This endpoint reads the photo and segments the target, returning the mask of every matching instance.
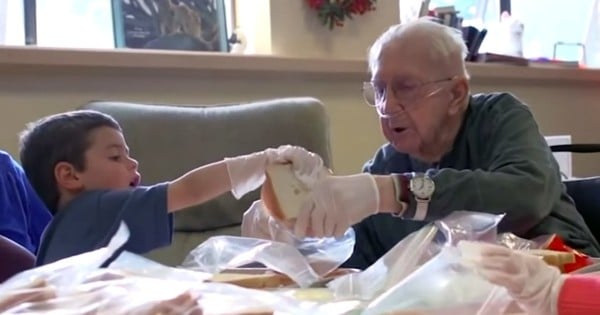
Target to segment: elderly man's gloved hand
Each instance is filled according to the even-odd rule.
[[[295,235],[301,238],[306,236],[317,237],[341,237],[348,228],[369,216],[378,212],[379,208],[379,192],[374,177],[370,174],[365,173],[349,176],[323,176],[311,186],[312,191],[309,203],[299,214],[294,226]]]
[[[239,199],[247,193],[256,189],[262,185],[266,178],[265,173],[267,166],[274,163],[291,163],[293,169],[298,177],[314,177],[323,169],[323,160],[318,155],[308,151],[302,147],[287,145],[276,148],[271,148],[251,154],[225,159],[231,184],[231,191],[235,198]]]
[[[524,254],[505,247],[491,244],[477,243],[477,251],[470,251],[472,256],[467,258],[484,278],[492,283],[506,288],[510,294],[529,315],[557,315],[558,295],[563,283],[563,279],[558,269],[547,264],[540,257]],[[460,242],[458,246],[462,248],[466,242]]]

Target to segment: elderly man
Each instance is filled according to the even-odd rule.
[[[404,237],[431,221],[442,218],[454,211],[465,210],[506,215],[499,228],[501,232],[512,232],[525,239],[557,232],[571,247],[595,256],[600,256],[600,249],[561,182],[558,165],[539,130],[534,117],[526,105],[509,93],[469,94],[469,79],[464,60],[466,48],[459,31],[424,19],[391,27],[376,40],[369,52],[370,81],[364,84],[365,99],[377,110],[382,131],[388,141],[364,167],[365,174],[346,176],[332,176],[314,185],[314,206],[300,214],[295,227],[296,234],[303,236],[309,232],[317,236],[338,235],[353,224],[357,235],[356,251],[346,264],[350,267],[365,268],[374,262]]]

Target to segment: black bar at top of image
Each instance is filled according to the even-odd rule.
[[[24,16],[25,41],[25,45],[37,45],[37,27],[36,0],[23,0]]]

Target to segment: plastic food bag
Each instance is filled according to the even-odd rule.
[[[124,252],[119,255],[120,256],[107,267],[109,274],[111,271],[133,275],[159,279],[164,279],[184,281],[189,281],[202,282],[211,278],[212,274],[185,269],[166,266],[146,258],[129,252]]]
[[[70,257],[57,261],[53,263],[22,272],[5,281],[0,287],[0,296],[3,291],[13,289],[16,287],[26,287],[41,280],[49,284],[64,287],[80,283],[90,272],[97,269],[109,259],[126,243],[129,238],[129,231],[125,223],[121,223],[119,228],[106,247],[93,251]]]
[[[44,301],[59,296],[62,291],[67,291],[71,289],[84,281],[92,271],[96,270],[112,257],[126,242],[129,237],[129,232],[125,224],[123,222],[116,233],[111,239],[108,246],[97,250],[63,259],[50,264],[22,272],[5,281],[0,287],[0,312],[5,312],[17,305],[27,302]]]
[[[494,285],[480,277],[474,269],[462,263],[460,252],[457,247],[443,247],[440,253],[402,281],[371,302],[364,310],[362,314],[366,315],[377,314],[383,314],[391,312],[412,312],[424,315],[442,314],[449,315],[504,314],[509,305],[512,301],[505,289]]]
[[[511,233],[504,233],[498,236],[498,243],[514,250],[526,250],[539,249],[570,253],[574,256],[575,260],[573,263],[565,264],[563,267],[563,272],[568,273],[578,272],[580,270],[581,273],[587,273],[599,267],[590,267],[597,263],[597,261],[585,254],[573,249],[565,244],[561,237],[555,234],[536,237],[535,239],[531,240],[523,239]]]
[[[514,250],[527,250],[538,249],[540,248],[540,244],[533,240],[529,240],[521,238],[517,236],[512,233],[503,233],[498,235],[497,242],[500,246],[501,245],[505,246]]]
[[[427,261],[436,255],[445,246],[449,246],[457,243],[461,240],[495,241],[497,234],[497,226],[504,215],[497,215],[464,211],[456,211],[442,219],[426,226],[405,238],[367,269],[361,272],[340,277],[327,284],[338,298],[357,298],[363,300],[369,300],[395,285],[409,275]]]
[[[182,264],[183,268],[212,273],[218,273],[224,270],[254,263],[259,263],[271,269],[286,275],[300,286],[305,287],[309,286],[336,269],[349,258],[354,249],[355,237],[354,231],[350,228],[341,239],[329,238],[315,238],[297,239],[291,231],[268,217],[263,208],[261,201],[255,201],[245,214],[242,236],[254,235],[268,240],[250,237],[220,236],[212,237],[190,252]],[[264,228],[269,231],[257,231]],[[264,222],[269,222],[265,226]]]
[[[245,213],[241,229],[243,237],[259,238],[291,245],[299,251],[307,260],[316,273],[321,276],[327,274],[336,269],[352,255],[354,249],[355,239],[355,234],[352,228],[348,229],[341,238],[308,238],[298,239],[292,231],[267,214],[261,201],[259,200],[253,203]]]
[[[79,285],[72,290],[61,295],[47,300],[20,304],[5,313],[8,314],[45,314],[52,312],[59,314],[104,314],[108,315],[123,314],[206,314],[251,314],[258,310],[269,313],[275,310],[287,311],[296,314],[305,314],[299,304],[272,293],[248,290],[226,285],[197,283],[188,281],[177,281],[162,279],[129,276],[121,279],[105,280],[99,280]]]
[[[327,284],[327,287],[332,290],[337,298],[357,298],[363,300],[369,300],[386,290],[410,274],[431,257],[432,246],[432,242],[438,232],[438,228],[433,225],[428,225],[417,231],[412,233],[402,240],[381,258],[362,272],[346,275],[333,280]]]
[[[489,242],[492,243],[496,242],[498,234],[496,228],[505,215],[503,214],[497,215],[486,213],[463,211],[455,211],[444,218],[435,222],[445,236],[444,244],[456,246],[460,240]]]
[[[317,252],[314,257],[309,254],[303,255],[301,251],[290,245],[278,242],[249,238],[230,236],[217,236],[209,239],[190,252],[182,265],[183,268],[216,274],[224,270],[242,266],[257,262],[273,270],[286,275],[301,287],[307,287],[317,282],[329,272],[317,273],[319,266],[321,271],[331,269],[332,261],[324,261],[318,260],[323,257]],[[349,243],[353,246],[353,241]]]

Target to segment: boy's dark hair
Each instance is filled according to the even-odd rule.
[[[88,110],[78,110],[45,117],[37,121],[30,123],[20,136],[20,159],[24,170],[31,184],[35,190],[52,214],[56,214],[60,197],[54,173],[55,166],[60,162],[67,162],[73,165],[77,170],[81,171],[85,170],[85,153],[91,145],[89,136],[92,131],[100,127],[109,127],[122,131],[117,121],[110,116],[96,111]]]

